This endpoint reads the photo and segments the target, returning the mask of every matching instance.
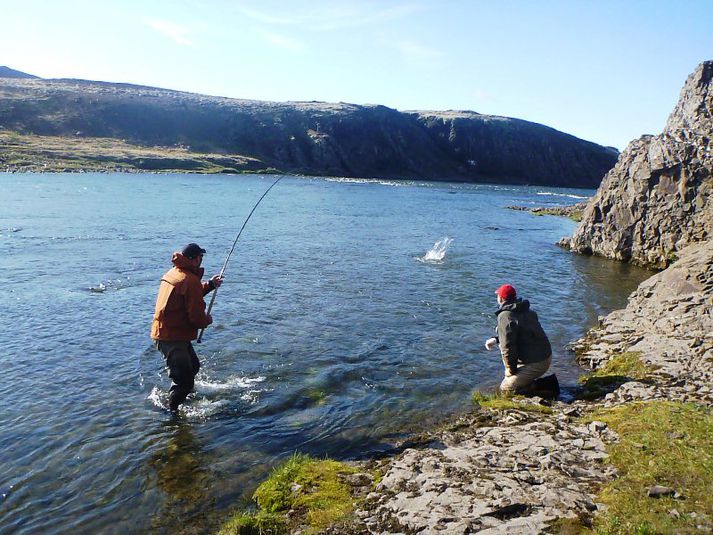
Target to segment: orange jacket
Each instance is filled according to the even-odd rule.
[[[169,270],[161,280],[151,330],[151,336],[153,340],[176,341],[190,341],[197,338],[197,331],[208,326],[210,321],[205,311],[206,306],[203,297],[213,289],[209,283],[200,281],[205,271],[201,268],[194,268],[180,252],[173,253],[172,262],[175,267]]]

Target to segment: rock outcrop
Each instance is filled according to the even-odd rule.
[[[601,320],[599,327],[589,331],[586,337],[574,344],[580,363],[591,368],[598,368],[616,354],[631,352],[639,354],[642,361],[656,369],[657,382],[653,384],[631,383],[606,396],[606,405],[634,400],[663,399],[701,402],[713,406],[713,240],[689,246],[680,252],[681,258],[672,266],[643,282],[630,297],[626,308],[613,312]]]
[[[110,138],[145,147],[185,148],[196,153],[219,155],[259,162],[267,170],[311,175],[465,181],[596,188],[605,174],[616,162],[618,151],[585,141],[536,123],[469,112],[402,112],[383,106],[340,103],[302,102],[279,103],[222,98],[146,87],[75,80],[56,80],[0,78],[0,129],[25,134],[87,139]],[[3,147],[0,143],[0,165],[3,161]]]
[[[606,176],[584,213],[582,222],[570,239],[564,239],[561,243],[579,253],[595,254],[619,260],[660,268],[665,267],[678,257],[678,252],[690,243],[708,240],[713,236],[713,61],[706,61],[698,66],[685,83],[678,103],[671,115],[663,132],[657,136],[644,136],[631,142],[614,167]]]

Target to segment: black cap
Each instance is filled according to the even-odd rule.
[[[195,258],[198,256],[206,253],[206,250],[202,249],[198,244],[194,243],[190,243],[184,247],[181,251],[182,255],[190,259]]]

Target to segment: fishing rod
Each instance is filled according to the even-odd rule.
[[[284,176],[284,175],[277,178],[263,194],[255,204],[244,222],[237,235],[227,256],[218,277],[222,279],[230,259],[241,235],[248,222],[259,205],[269,192]],[[212,295],[210,302],[206,311],[206,314],[210,314],[219,288],[215,288]],[[197,343],[201,343],[205,328],[202,328],[197,339]]]

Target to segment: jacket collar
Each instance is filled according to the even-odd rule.
[[[197,268],[191,263],[189,259],[179,252],[174,252],[171,260],[175,267],[183,271],[186,271],[194,274],[200,278],[202,278],[204,273],[204,267]]]
[[[517,299],[503,303],[500,307],[495,313],[496,316],[505,311],[527,310],[529,307],[529,301],[518,298]]]

